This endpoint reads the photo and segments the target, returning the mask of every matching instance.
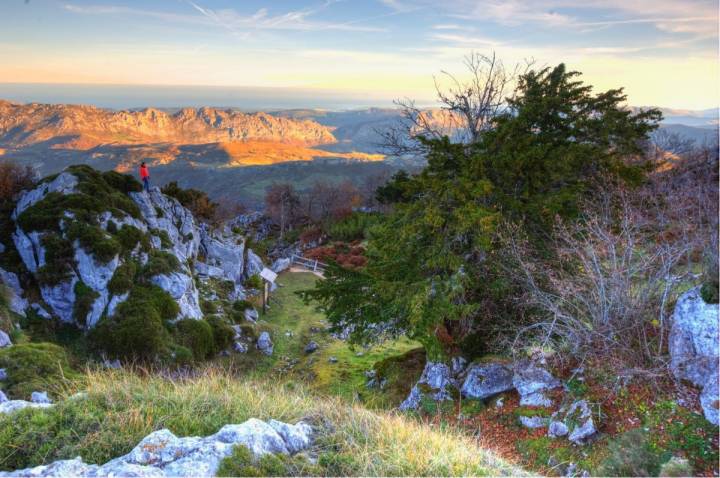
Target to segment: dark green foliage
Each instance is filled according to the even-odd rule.
[[[106,230],[109,234],[114,235],[118,232],[117,225],[113,220],[108,220],[106,227]]]
[[[151,249],[149,237],[139,229],[133,226],[125,224],[121,228],[115,235],[115,239],[119,242],[123,252],[129,252],[135,249],[135,248],[139,242],[142,250],[147,251]]]
[[[378,221],[379,215],[374,213],[355,212],[336,222],[331,223],[328,228],[328,234],[334,240],[350,242],[356,240],[361,240],[367,238],[367,230]]]
[[[82,248],[93,255],[99,262],[105,263],[110,261],[120,252],[121,248],[120,243],[104,231],[98,226],[76,221],[67,228],[66,233],[67,238],[72,241],[78,240]]]
[[[717,304],[720,300],[720,296],[717,277],[713,280],[710,280],[702,285],[700,293],[704,301],[709,304]]]
[[[320,466],[311,464],[303,455],[290,456],[282,454],[265,454],[256,459],[246,445],[238,445],[233,448],[233,453],[222,461],[216,476],[226,477],[259,477],[268,476],[272,477],[295,476],[333,476],[323,470]]]
[[[132,290],[127,300],[118,306],[113,316],[103,318],[89,334],[89,341],[97,351],[106,352],[109,356],[127,359],[151,360],[167,349],[170,344],[170,336],[164,325],[175,318],[179,311],[178,305],[165,291],[155,286],[136,285]]]
[[[189,366],[193,364],[194,360],[193,352],[187,347],[175,344],[171,344],[169,350],[170,358],[172,363],[178,366]]]
[[[124,193],[133,192],[138,192],[142,191],[142,184],[131,175],[122,174],[114,171],[108,171],[103,173],[102,172],[102,177],[108,185],[117,190]]]
[[[22,399],[29,400],[32,392],[40,390],[56,393],[62,385],[79,378],[79,374],[72,369],[64,349],[58,345],[47,343],[28,343],[24,344],[16,344],[11,347],[0,349],[0,368],[5,368],[8,378],[0,384],[10,399]]]
[[[184,206],[190,210],[197,218],[201,218],[207,220],[211,220],[214,218],[218,204],[211,201],[205,192],[195,189],[183,189],[178,186],[177,182],[173,181],[164,186],[161,190],[165,194],[175,198]]]
[[[251,276],[245,281],[245,285],[249,288],[255,289],[262,290],[263,286],[263,281],[261,277],[257,274],[255,274]]]
[[[224,318],[217,316],[211,316],[206,319],[212,330],[215,353],[228,349],[233,343],[235,333],[232,327]]]
[[[253,308],[253,304],[247,300],[238,300],[233,303],[233,309],[239,312],[244,312],[245,310]]]
[[[111,294],[115,295],[119,295],[129,291],[134,285],[138,266],[136,262],[132,261],[128,261],[118,266],[108,284],[108,289]]]
[[[69,278],[75,265],[74,252],[71,242],[56,233],[48,233],[42,238],[41,242],[45,250],[45,265],[38,269],[37,276],[38,282],[42,285],[55,285]]]
[[[211,357],[215,349],[213,329],[209,323],[203,320],[187,319],[179,320],[175,325],[175,337],[177,343],[191,350],[196,361],[201,361]]]
[[[314,290],[305,293],[305,299],[318,301],[334,327],[340,329],[351,323],[354,327],[351,340],[357,343],[373,342],[401,332],[422,342],[433,361],[463,349],[483,350],[479,344],[464,342],[467,335],[495,329],[497,320],[521,315],[513,312],[512,287],[507,287],[507,273],[503,271],[497,258],[503,246],[496,241],[497,224],[507,220],[524,226],[533,242],[542,244],[557,216],[568,219],[576,218],[580,202],[590,197],[598,180],[637,183],[643,176],[645,166],[627,162],[641,153],[641,145],[662,115],[657,110],[635,113],[622,107],[625,97],[619,89],[596,94],[561,65],[527,73],[521,77],[508,113],[497,118],[494,127],[472,144],[454,144],[449,139],[425,140],[427,167],[418,175],[399,174],[378,192],[379,200],[395,205],[393,211],[368,230],[367,264],[363,270],[352,272],[332,265]]]
[[[78,280],[75,285],[74,289],[75,295],[75,302],[73,306],[73,317],[77,323],[83,326],[85,325],[86,318],[99,294],[94,290],[86,285],[82,280]]]
[[[608,455],[599,467],[598,474],[602,476],[657,476],[663,459],[658,453],[653,452],[650,448],[648,440],[648,433],[640,429],[634,429],[620,435],[611,441],[608,446]]]
[[[149,278],[159,275],[166,275],[176,271],[179,269],[180,265],[175,255],[168,252],[153,249],[149,254],[148,261],[143,268],[142,273],[144,277]]]
[[[207,300],[201,299],[200,301],[200,305],[201,311],[205,314],[212,314],[217,312],[217,307],[215,302]]]
[[[136,203],[127,195],[128,189],[133,190],[138,186],[133,186],[133,183],[138,184],[132,177],[128,177],[118,180],[109,173],[106,178],[104,174],[86,165],[68,166],[67,171],[75,175],[79,179],[78,189],[84,194],[95,198],[103,203],[104,210],[109,210],[115,215],[119,215],[119,211],[124,212],[138,219],[141,215],[140,210]],[[106,180],[110,176],[110,183]]]

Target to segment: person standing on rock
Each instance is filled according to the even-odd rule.
[[[142,162],[139,170],[141,179],[143,183],[144,189],[147,193],[149,190],[149,171],[147,166],[145,162]]]

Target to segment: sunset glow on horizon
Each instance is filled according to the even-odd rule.
[[[442,70],[462,72],[462,58],[471,51],[497,54],[508,66],[531,58],[540,66],[561,63],[584,74],[583,79],[599,90],[624,86],[630,104],[699,109],[718,107],[718,3],[705,0],[590,0],[580,7],[570,0],[509,1],[455,0],[440,3],[427,0],[376,0],[359,2],[334,0],[282,1],[160,0],[140,1],[116,0],[5,0],[0,6],[0,83],[43,83],[302,88],[320,92],[330,90],[375,100],[381,107],[395,97],[413,97],[422,101],[432,98],[434,76]]]

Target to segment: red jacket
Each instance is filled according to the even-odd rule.
[[[141,179],[144,179],[149,177],[149,172],[147,166],[141,166],[140,169],[140,175]]]

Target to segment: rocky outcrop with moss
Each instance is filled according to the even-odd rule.
[[[175,199],[154,188],[146,193],[133,177],[113,172],[99,172],[87,166],[72,166],[59,174],[45,179],[35,188],[20,195],[12,215],[15,227],[11,237],[21,262],[16,272],[3,270],[0,278],[10,292],[13,311],[21,315],[27,310],[34,315],[77,326],[90,334],[93,343],[104,353],[122,357],[125,350],[132,349],[150,357],[163,351],[172,357],[194,355],[196,351],[167,346],[169,335],[176,334],[175,323],[184,319],[202,319],[207,312],[203,311],[196,277],[212,277],[225,284],[231,284],[232,300],[245,298],[244,281],[264,267],[261,259],[245,246],[245,238],[226,226],[214,230],[199,221]],[[41,300],[26,301],[17,273],[22,270]]]

